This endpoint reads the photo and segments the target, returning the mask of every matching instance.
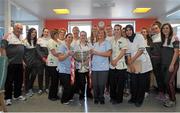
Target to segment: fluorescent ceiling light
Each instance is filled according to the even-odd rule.
[[[180,10],[177,10],[173,12],[168,14],[166,17],[169,17],[173,15],[177,15],[175,14],[179,15],[180,11]]]
[[[133,10],[133,13],[146,13],[152,9],[150,8],[137,8]]]
[[[57,14],[69,14],[70,13],[69,9],[53,9],[53,11]]]

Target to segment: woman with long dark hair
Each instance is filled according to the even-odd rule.
[[[161,72],[164,78],[163,80],[165,87],[165,91],[166,89],[169,96],[169,100],[164,102],[164,106],[169,107],[171,107],[175,105],[176,104],[175,89],[175,80],[177,73],[177,71],[179,67],[178,55],[179,47],[179,41],[177,37],[173,35],[173,29],[169,23],[166,23],[162,25],[161,32],[162,45],[161,56]]]
[[[24,61],[26,65],[25,78],[25,89],[28,96],[32,96],[33,94],[33,86],[36,76],[36,75],[41,76],[43,75],[42,60],[40,53],[39,49],[38,51],[37,42],[37,32],[35,28],[32,28],[28,30],[27,36],[24,42],[25,48]],[[41,88],[43,87],[39,86],[39,90],[43,89]]]

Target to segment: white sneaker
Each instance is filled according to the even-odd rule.
[[[74,100],[73,98],[68,101],[72,102],[74,101]]]
[[[66,102],[65,102],[61,104],[67,105],[71,104],[68,102],[70,101]]]
[[[5,99],[5,103],[7,106],[12,105],[12,100],[11,99],[7,99],[6,101]]]
[[[48,94],[49,93],[49,89],[47,89],[44,91]]]
[[[145,92],[144,98],[146,98],[150,95],[149,94],[148,92]]]
[[[25,97],[21,95],[22,96],[20,96],[16,98],[13,99],[15,100],[26,101],[26,98]]]
[[[31,97],[35,94],[33,92],[31,88],[26,95],[26,96]]]
[[[176,102],[174,101],[166,101],[166,103],[164,103],[164,106],[167,107],[172,107],[176,105]]]
[[[41,90],[39,90],[38,93],[40,95],[44,92]]]

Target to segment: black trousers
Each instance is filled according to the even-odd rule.
[[[87,96],[86,94],[87,97],[92,97],[90,85],[89,80],[89,72],[85,72],[87,73],[79,73],[79,81],[78,86],[79,84],[78,88],[79,86],[79,98],[80,100],[84,99],[85,93],[85,85],[87,82],[87,87],[86,92]]]
[[[147,79],[146,73],[140,74],[129,73],[131,74],[130,79],[130,86],[131,96],[131,100],[136,103],[141,104],[143,103],[144,99],[145,92]]]
[[[112,69],[110,69],[110,94],[111,100],[119,102],[122,102],[123,100],[123,92],[125,84],[126,73],[126,69],[122,70]]]
[[[161,66],[160,59],[158,58],[152,58],[152,62],[153,70],[156,80],[158,88],[159,93],[160,92],[164,92],[163,87],[164,87],[163,84],[163,80],[164,82],[163,78],[163,74],[161,72]]]
[[[61,103],[63,103],[68,102],[71,98],[72,100],[74,92],[73,89],[73,85],[70,84],[70,74],[60,73],[59,72],[60,81],[62,85],[63,89],[63,91],[61,99]]]
[[[148,73],[145,73],[146,79],[146,87],[145,92],[149,92],[150,90],[150,72],[146,72]]]
[[[42,82],[40,77],[44,76],[43,75],[43,66],[41,65],[38,66],[36,65],[32,66],[27,66],[25,70],[25,91],[28,92],[28,90],[33,88],[33,85],[37,75],[38,75],[38,84],[39,82],[38,86],[39,84],[39,89],[41,89],[42,91],[43,85],[43,80]]]
[[[8,65],[7,78],[5,84],[5,99],[12,99],[12,94],[14,88],[14,97],[16,98],[20,96],[22,91],[21,91],[23,80],[23,64],[10,64]]]
[[[79,87],[80,85],[79,82],[80,84],[79,80],[80,82],[79,77],[79,71],[78,73],[79,69],[76,69],[75,72],[75,78],[74,89],[74,93],[78,93],[79,95]]]
[[[51,71],[48,71],[48,67],[50,67],[45,65],[44,67],[45,73],[45,89],[49,89],[50,87],[51,75]]]
[[[37,67],[38,71],[37,69],[38,76],[38,80],[39,90],[43,90],[43,83],[44,69],[44,65],[41,65]]]
[[[59,75],[56,69],[56,66],[53,67],[49,66],[48,65],[47,70],[50,75],[51,72],[51,81],[50,85],[48,98],[50,99],[54,98],[58,98],[57,94],[58,94],[59,79]]]
[[[179,68],[179,64],[177,61],[174,65],[174,71],[173,72],[169,72],[169,66],[171,65],[162,65],[162,73],[164,76],[164,88],[167,92],[169,96],[169,99],[172,101],[176,101],[175,93],[176,94],[175,88],[176,84],[175,83],[175,79],[177,75],[177,72]]]

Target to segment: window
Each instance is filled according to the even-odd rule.
[[[180,24],[171,24],[172,28],[173,26],[173,31],[174,33],[178,38],[180,41]]]
[[[177,33],[176,34],[179,40],[180,40],[180,26],[177,26]]]
[[[78,27],[80,31],[86,31],[87,33],[87,37],[90,37],[91,33],[91,21],[70,21],[72,22],[68,22],[68,32],[72,33],[72,30],[74,26],[77,26]]]
[[[119,24],[123,27],[127,26],[125,25],[130,25],[134,26],[134,32],[136,32],[136,30],[135,21],[112,21],[111,24],[113,28],[115,26],[113,25]]]

